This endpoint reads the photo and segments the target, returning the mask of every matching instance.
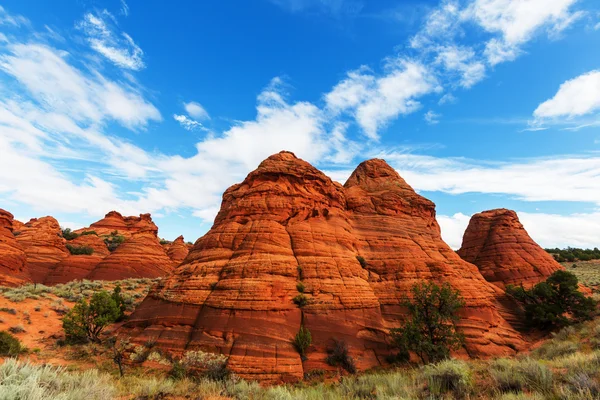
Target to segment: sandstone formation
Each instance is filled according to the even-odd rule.
[[[343,187],[287,151],[268,158],[240,184],[233,185],[224,193],[221,208],[210,231],[196,242],[190,253],[173,274],[159,282],[130,318],[125,334],[140,342],[156,340],[157,345],[173,350],[196,349],[223,353],[229,356],[228,367],[241,377],[273,382],[300,379],[307,370],[329,367],[324,363],[327,348],[336,339],[344,339],[359,369],[381,365],[389,351],[388,329],[398,326],[405,314],[399,304],[414,283],[424,280],[449,283],[461,292],[466,301],[459,325],[466,337],[466,350],[470,356],[510,355],[523,346],[522,338],[505,319],[510,314],[498,302],[502,290],[484,280],[477,267],[464,261],[442,241],[433,203],[419,195],[383,160],[371,160],[361,163]],[[303,363],[291,342],[302,324],[312,332],[313,343]],[[299,294],[299,281],[305,287]]]
[[[93,254],[89,255],[70,255],[57,264],[48,274],[44,282],[47,285],[52,285],[70,282],[68,281],[86,279],[88,276],[101,261],[110,254],[110,253],[103,239],[96,235],[90,234],[88,235],[82,235],[74,239],[67,242],[67,245],[78,247],[88,247],[94,250]]]
[[[116,230],[121,235],[128,237],[135,233],[142,232],[150,232],[156,235],[158,231],[158,227],[153,222],[150,214],[142,214],[138,217],[131,216],[127,217],[123,217],[118,211],[112,211],[107,213],[104,218],[92,224],[87,228],[83,228],[74,232],[81,233],[87,231],[93,231],[100,235],[109,235]]]
[[[168,248],[167,253],[169,257],[173,262],[175,266],[179,265],[185,259],[189,252],[189,248],[185,242],[183,236],[179,236],[176,240],[171,243]]]
[[[554,258],[533,241],[520,222],[517,215],[514,211],[505,209],[496,209],[475,214],[471,219],[464,235],[462,246],[457,252],[464,260],[477,265],[486,280],[504,289],[507,284],[513,284],[530,286],[544,280],[554,272],[562,267]]]
[[[34,283],[43,283],[48,273],[60,262],[70,254],[65,245],[66,241],[61,235],[61,229],[59,223],[52,217],[48,216],[39,219],[33,218],[22,227],[20,229],[20,233],[16,238],[26,253],[27,261],[26,266]]]
[[[160,243],[156,233],[151,231],[144,231],[131,234],[129,238],[114,251],[100,262],[96,266],[87,277],[87,279],[94,280],[118,280],[132,278],[155,278],[164,276],[171,272],[173,266],[173,262],[167,255]]]
[[[26,265],[26,256],[23,249],[16,239],[13,233],[13,224],[14,220],[12,214],[0,208],[0,286],[17,286],[31,280]]]

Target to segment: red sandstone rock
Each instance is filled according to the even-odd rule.
[[[174,264],[160,244],[155,232],[149,231],[144,232],[134,233],[112,253],[100,262],[87,277],[87,279],[96,280],[118,280],[132,278],[155,278],[164,276],[171,272]]]
[[[138,217],[131,216],[127,217],[123,217],[118,211],[112,211],[107,213],[104,218],[92,224],[87,228],[83,228],[74,232],[81,233],[85,231],[95,231],[99,236],[108,235],[115,231],[122,235],[129,237],[134,233],[143,232],[152,232],[156,235],[158,231],[158,227],[153,222],[150,214],[142,214]]]
[[[502,292],[484,279],[475,266],[464,261],[442,241],[433,203],[419,195],[382,160],[372,160],[361,163],[344,187],[289,152],[282,152],[268,158],[240,184],[230,187],[224,194],[221,208],[210,231],[198,240],[181,266],[155,287],[131,317],[126,335],[135,335],[137,341],[156,340],[158,345],[174,350],[201,349],[228,354],[230,369],[243,378],[276,381],[300,379],[306,370],[325,367],[326,348],[336,338],[347,342],[359,370],[380,365],[388,353],[387,336],[389,328],[398,326],[404,315],[399,303],[414,283],[423,280],[449,283],[461,292],[467,304],[459,324],[466,336],[466,348],[471,356],[509,355],[523,346],[522,338],[506,321],[503,315],[509,313],[497,303]],[[304,364],[291,343],[302,322],[312,333],[313,345]],[[294,303],[299,280],[304,283],[308,305],[301,308]],[[366,265],[362,266],[356,256],[364,257]]]
[[[27,257],[27,267],[33,281],[37,283],[43,283],[48,273],[60,262],[70,254],[65,245],[66,241],[61,235],[61,229],[59,223],[52,217],[48,216],[39,219],[33,218],[20,229],[20,234],[16,237],[18,242],[23,248]]]
[[[171,243],[168,248],[167,253],[169,257],[173,262],[175,266],[179,265],[185,258],[189,254],[189,249],[184,240],[183,236],[179,236],[176,240]]]
[[[25,224],[13,218],[12,225],[13,232],[20,232],[20,231],[24,226]]]
[[[89,235],[83,235],[67,242],[68,245],[79,247],[88,247],[94,250],[93,255],[70,255],[55,266],[48,274],[44,282],[47,285],[52,285],[70,282],[68,281],[85,279],[104,258],[110,254],[110,253],[103,239],[96,235],[91,234]]]
[[[26,256],[24,250],[18,242],[13,234],[13,226],[14,220],[12,214],[0,208],[0,286],[17,286],[22,284],[31,280],[26,264]]]
[[[505,209],[495,209],[476,214],[472,217],[464,235],[462,245],[458,253],[463,259],[478,266],[485,279],[504,289],[505,285],[512,284],[530,286],[544,280],[557,270],[563,268],[554,258],[533,241],[520,222],[517,215],[514,211]]]

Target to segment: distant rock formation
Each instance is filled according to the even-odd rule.
[[[229,355],[228,368],[243,378],[275,382],[300,379],[305,371],[317,368],[332,368],[325,364],[326,350],[336,338],[347,343],[359,370],[381,365],[389,351],[387,335],[391,327],[397,327],[405,316],[399,300],[410,293],[411,286],[420,281],[447,282],[460,291],[466,302],[459,324],[466,337],[466,348],[471,356],[508,355],[523,347],[522,337],[505,320],[506,310],[497,303],[502,291],[484,279],[477,267],[464,261],[442,241],[433,203],[419,195],[383,160],[369,160],[360,164],[343,187],[310,165],[287,151],[268,158],[240,184],[233,185],[224,193],[221,208],[210,231],[198,240],[182,265],[155,286],[131,317],[123,334],[142,342],[156,340],[157,345],[174,350],[204,349]],[[312,332],[313,344],[307,354],[308,360],[303,362],[291,342],[302,324]]]
[[[20,233],[16,238],[19,243],[25,251],[27,259],[27,268],[34,283],[43,283],[49,272],[59,263],[70,255],[66,247],[66,241],[61,235],[61,229],[57,220],[49,216],[41,218],[33,218],[22,227],[20,229]]]
[[[87,279],[94,280],[118,280],[132,278],[156,278],[164,276],[171,272],[173,266],[173,262],[167,255],[160,243],[155,233],[151,231],[143,231],[138,233],[134,233],[122,244],[113,252],[96,265],[87,277]]]
[[[12,214],[0,208],[0,286],[18,286],[31,280],[26,264],[26,256],[22,247],[15,238],[13,224],[15,220]]]
[[[189,254],[189,249],[187,245],[184,241],[184,236],[180,236],[168,246],[167,254],[173,262],[175,266],[179,265],[185,258]]]
[[[152,232],[157,236],[158,228],[153,221],[150,214],[140,214],[138,218],[133,216],[123,217],[118,211],[112,211],[107,213],[104,218],[92,224],[88,228],[84,228],[74,231],[77,233],[81,233],[87,231],[93,231],[100,235],[109,235],[116,230],[121,235],[128,237],[135,233],[142,232]]]
[[[520,222],[517,215],[514,211],[506,209],[494,209],[473,215],[465,232],[462,245],[458,252],[461,258],[477,266],[486,280],[504,289],[507,284],[512,284],[530,286],[546,279],[555,271],[563,268],[554,258],[533,241]]]

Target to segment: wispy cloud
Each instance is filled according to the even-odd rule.
[[[207,129],[201,124],[201,123],[187,116],[183,115],[174,114],[173,117],[183,128],[189,131],[198,130],[198,129],[203,130]]]
[[[336,17],[342,17],[346,16],[353,17],[360,13],[364,6],[363,2],[358,0],[268,0],[272,3],[292,13],[306,12],[311,13],[324,13]]]
[[[89,13],[85,14],[83,20],[77,25],[85,34],[89,43],[92,48],[118,66],[125,69],[138,70],[145,68],[142,50],[127,33],[121,32],[116,25],[114,16],[104,9],[101,13]]]
[[[439,123],[439,119],[441,116],[441,115],[436,113],[431,110],[430,110],[424,114],[424,120],[430,125],[434,125]]]
[[[125,17],[129,16],[129,7],[125,0],[121,0],[121,3],[120,14],[125,16]]]
[[[20,15],[14,14],[10,14],[0,5],[0,25],[11,25],[17,27],[30,24],[30,21],[26,18]]]
[[[189,116],[200,120],[206,120],[210,119],[210,116],[203,106],[197,102],[191,101],[192,102],[184,103],[184,107],[186,111]]]

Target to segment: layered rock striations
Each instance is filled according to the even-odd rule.
[[[158,228],[153,221],[150,214],[140,214],[139,217],[132,216],[124,217],[118,211],[112,211],[107,213],[104,218],[92,224],[87,228],[83,228],[74,232],[81,233],[87,231],[93,231],[100,235],[109,235],[116,230],[121,235],[128,237],[135,233],[142,232],[150,232],[156,235],[158,231]]]
[[[180,236],[168,246],[167,250],[167,254],[173,262],[175,266],[179,265],[185,259],[189,252],[188,246],[185,242],[183,236]]]
[[[155,278],[164,276],[170,273],[173,267],[173,262],[167,255],[155,233],[151,231],[143,231],[138,233],[134,233],[113,252],[96,265],[92,271],[87,275],[87,279],[96,280],[117,280],[133,278]]]
[[[13,225],[14,219],[12,214],[0,208],[0,286],[17,286],[31,280],[26,264],[26,256],[22,247],[18,242],[13,234],[14,230]]]
[[[335,338],[346,341],[359,369],[381,365],[389,349],[387,342],[389,328],[397,327],[404,316],[399,300],[410,293],[411,285],[423,280],[449,283],[461,292],[467,303],[459,324],[466,336],[466,351],[474,356],[511,354],[523,345],[521,337],[506,321],[498,305],[499,289],[485,280],[475,266],[464,261],[442,241],[433,203],[419,195],[383,160],[367,160],[357,168],[344,186],[332,181],[320,171],[288,152],[282,152],[268,158],[240,184],[232,186],[224,193],[221,208],[210,231],[197,241],[182,265],[153,289],[131,317],[127,334],[136,336],[138,341],[156,340],[158,345],[174,350],[199,349],[228,354],[230,369],[244,378],[275,381],[300,379],[306,370],[325,367],[326,350]],[[302,324],[312,332],[313,343],[303,363],[291,342]]]
[[[25,251],[27,260],[26,266],[34,283],[43,283],[47,275],[53,268],[70,254],[66,246],[66,240],[62,237],[60,225],[57,220],[52,217],[48,216],[39,219],[35,218],[32,219],[20,228],[20,232],[16,239]]]
[[[475,214],[471,219],[463,237],[463,242],[458,254],[465,260],[476,265],[486,280],[502,288],[509,284],[530,286],[544,280],[557,270],[562,269],[561,265],[535,242],[530,237],[519,220],[517,215],[514,211],[505,209],[496,209]]]

